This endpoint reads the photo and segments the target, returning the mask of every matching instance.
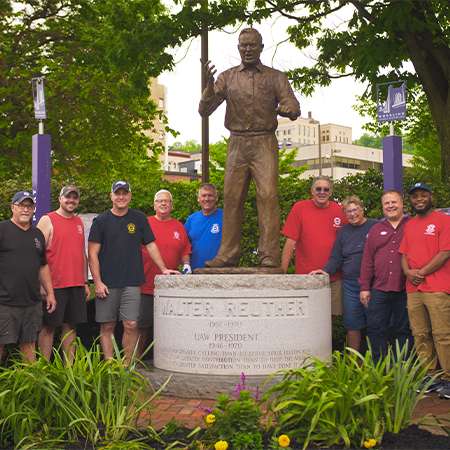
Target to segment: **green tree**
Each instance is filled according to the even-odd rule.
[[[188,16],[194,25],[189,29],[192,35],[199,35],[198,22],[212,29],[238,21],[251,24],[260,22],[271,15],[280,15],[292,20],[292,25],[287,28],[289,39],[301,51],[312,45],[316,48],[317,55],[315,65],[295,68],[287,72],[294,86],[305,95],[311,95],[316,86],[327,86],[335,79],[352,76],[368,85],[365,95],[376,98],[376,83],[405,79],[409,88],[419,83],[425,92],[441,146],[441,180],[448,183],[450,175],[450,30],[449,22],[450,4],[444,1],[380,0],[298,0],[256,0],[254,4],[244,0],[219,0],[209,2],[209,13],[200,8],[200,2],[186,2],[182,10],[173,20],[185,23]],[[353,14],[348,21],[337,19],[345,7],[352,8]],[[409,70],[408,62],[412,62],[414,69]]]
[[[163,146],[154,143],[149,135],[153,128],[153,120],[163,116],[149,96],[150,90],[149,79],[172,67],[172,57],[164,51],[170,44],[158,32],[158,27],[150,34],[151,24],[164,19],[167,12],[158,0],[76,0],[69,2],[54,0],[29,0],[17,2],[0,1],[0,29],[2,37],[0,44],[0,161],[0,175],[4,178],[21,171],[27,179],[31,171],[31,136],[37,133],[37,124],[34,118],[30,84],[31,78],[45,76],[47,109],[48,118],[45,122],[45,133],[52,135],[52,156],[53,176],[70,180],[105,178],[108,183],[114,178],[123,177],[131,180],[158,175],[157,157]]]
[[[183,149],[185,153],[189,153],[193,152],[200,151],[202,150],[201,146],[196,140],[192,139],[190,140],[186,140],[184,144],[180,143],[181,142],[176,142],[167,149],[172,150],[179,150]]]
[[[382,136],[378,135],[371,135],[367,133],[364,133],[360,138],[353,141],[353,144],[356,145],[374,148],[378,148],[381,149],[382,147]]]

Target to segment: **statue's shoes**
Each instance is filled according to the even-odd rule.
[[[213,260],[205,262],[205,267],[210,268],[215,268],[230,267],[234,267],[234,264],[228,263],[217,258],[214,258]]]
[[[278,268],[278,264],[274,258],[270,256],[265,256],[267,257],[264,257],[260,264],[261,267],[274,268]]]

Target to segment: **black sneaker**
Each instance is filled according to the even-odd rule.
[[[444,381],[442,383],[443,385],[442,389],[440,389],[438,393],[440,399],[441,398],[446,399],[450,399],[450,382],[448,381]]]
[[[444,386],[444,384],[440,378],[435,378],[431,383],[426,389],[423,393],[427,393],[435,391],[440,391]],[[422,382],[417,390],[418,393],[421,392],[433,377],[434,376],[427,376]]]

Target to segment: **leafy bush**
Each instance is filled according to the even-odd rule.
[[[374,364],[370,350],[364,356],[351,349],[344,353],[334,352],[330,362],[323,362],[311,356],[302,367],[280,372],[285,374],[282,380],[267,391],[267,395],[273,395],[274,399],[268,409],[274,413],[275,433],[283,432],[307,446],[310,441],[318,441],[323,445],[345,444],[346,449],[352,445],[361,448],[366,440],[375,439],[379,444],[386,431],[397,433],[403,428],[409,426],[409,420],[412,412],[423,394],[415,394],[426,372],[426,368],[422,368],[414,353],[407,360],[403,360],[407,352],[407,347],[399,349],[397,344],[398,361],[390,348],[385,358]],[[267,383],[274,375],[268,377]]]
[[[94,345],[89,352],[78,341],[73,366],[65,364],[57,351],[54,351],[54,364],[41,357],[35,364],[27,365],[17,361],[15,366],[8,369],[0,369],[0,384],[2,388],[0,395],[0,445],[5,446],[15,446],[19,448],[42,445],[45,449],[49,447],[49,440],[55,443],[77,441],[83,438],[94,442],[105,441],[116,441],[124,439],[131,430],[136,433],[134,426],[142,411],[151,409],[151,403],[155,397],[163,388],[146,400],[148,385],[145,379],[134,371],[135,362],[134,358],[129,368],[124,366],[115,341],[116,359],[102,360],[99,345]]]

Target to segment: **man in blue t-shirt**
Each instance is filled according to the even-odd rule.
[[[100,323],[100,342],[105,358],[109,359],[113,357],[114,353],[112,338],[117,319],[123,320],[124,332],[122,342],[122,346],[129,361],[136,345],[138,336],[138,324],[141,296],[141,285],[145,283],[145,278],[141,246],[144,245],[149,255],[163,274],[180,273],[176,271],[167,269],[155,241],[154,236],[145,214],[128,207],[132,196],[130,186],[126,181],[116,181],[112,186],[110,195],[113,205],[112,209],[105,212],[94,219],[90,232],[88,246],[90,268],[95,285],[96,321]]]
[[[192,253],[191,258],[191,264],[192,270],[205,267],[205,262],[214,259],[218,251],[221,244],[222,236],[223,210],[215,208],[218,198],[216,189],[214,185],[210,183],[205,183],[200,186],[197,199],[202,209],[188,217],[185,227],[191,246]]]

